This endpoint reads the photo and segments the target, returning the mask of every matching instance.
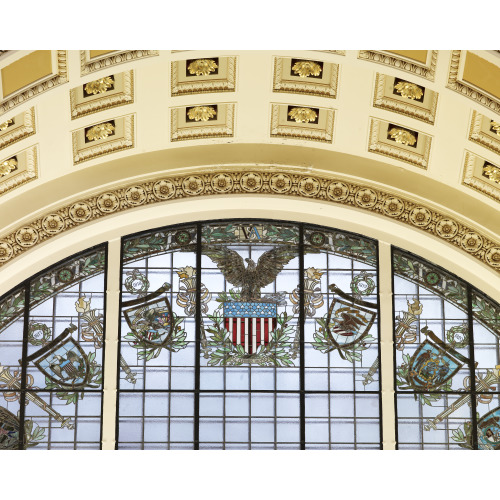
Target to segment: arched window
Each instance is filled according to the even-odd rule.
[[[391,263],[386,253],[380,268],[392,269],[392,292],[379,289],[382,277],[379,273],[380,254],[377,241],[357,234],[309,224],[265,220],[239,219],[193,223],[166,227],[126,236],[121,241],[121,261],[107,261],[107,245],[92,248],[30,278],[0,299],[0,449],[100,448],[100,442],[115,442],[118,449],[375,449],[384,447],[384,429],[396,429],[398,448],[435,449],[498,449],[500,445],[500,406],[499,367],[500,306],[459,278],[412,254],[393,247]],[[120,302],[105,300],[120,287]],[[393,310],[393,329],[379,326],[387,324]],[[395,421],[387,410],[396,409]]]

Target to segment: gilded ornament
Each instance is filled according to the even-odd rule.
[[[187,195],[199,195],[203,191],[205,186],[203,181],[200,177],[196,176],[190,176],[185,178],[182,184],[183,189]]]
[[[494,166],[489,164],[486,164],[483,168],[483,176],[484,176],[496,183],[500,184],[500,168]]]
[[[298,123],[304,123],[313,122],[317,119],[318,115],[316,111],[311,108],[305,107],[294,107],[289,111],[288,115]]]
[[[283,174],[276,174],[271,177],[269,182],[271,190],[281,194],[287,192],[291,189],[292,183],[290,176]]]
[[[410,132],[406,130],[399,128],[392,128],[389,132],[390,137],[396,142],[401,144],[413,146],[417,141],[416,137]]]
[[[86,136],[89,141],[94,141],[105,138],[112,134],[115,128],[111,123],[107,122],[96,125],[92,127],[87,131]]]
[[[47,233],[52,235],[61,232],[65,227],[65,222],[62,216],[58,214],[51,214],[47,216],[42,220],[42,227]]]
[[[187,68],[190,74],[198,76],[207,76],[214,72],[218,67],[217,63],[211,59],[198,59],[193,61],[189,64]]]
[[[98,209],[104,213],[109,213],[113,212],[118,209],[120,203],[118,197],[113,193],[105,193],[100,195],[96,202]]]
[[[98,94],[102,94],[106,92],[106,91],[113,86],[114,82],[113,78],[110,76],[109,76],[87,83],[84,88],[87,93],[95,95]]]
[[[391,217],[397,217],[403,213],[405,205],[399,198],[395,197],[390,197],[385,200],[383,207],[384,213]]]
[[[424,227],[428,226],[432,219],[432,213],[427,208],[421,207],[417,207],[410,211],[409,217],[410,221],[415,225],[419,227]]]
[[[355,200],[356,204],[364,208],[370,208],[374,206],[377,202],[378,198],[377,193],[373,190],[369,188],[365,188],[358,191],[355,196]]]
[[[215,192],[222,193],[226,192],[231,190],[233,186],[233,181],[230,175],[225,173],[215,174],[212,179],[211,184]]]
[[[146,201],[147,197],[146,192],[143,187],[139,186],[135,186],[128,188],[125,192],[125,198],[128,203],[133,206],[137,206],[142,204]]]
[[[262,178],[259,174],[253,173],[246,173],[241,176],[240,183],[243,190],[247,192],[256,192],[260,190],[262,185]]]
[[[322,70],[321,66],[317,63],[313,61],[296,61],[292,68],[293,72],[301,77],[315,76],[319,76]]]
[[[458,233],[459,227],[457,223],[451,219],[443,218],[436,225],[436,231],[439,236],[445,239],[450,239],[454,237]]]
[[[90,207],[87,203],[83,202],[77,202],[70,207],[69,211],[69,215],[72,220],[77,223],[86,222],[92,215],[92,211]]]
[[[500,123],[495,121],[491,121],[491,127],[490,127],[492,131],[496,133],[498,135],[500,135]],[[0,129],[1,131],[1,127],[0,125]]]
[[[320,190],[320,185],[319,181],[315,178],[311,177],[307,177],[300,180],[298,185],[298,189],[301,194],[305,196],[313,196],[317,195]]]
[[[18,230],[15,235],[15,238],[18,244],[23,247],[30,247],[36,244],[38,240],[39,235],[37,230],[29,225]]]
[[[5,176],[12,172],[12,171],[16,170],[18,162],[15,158],[11,158],[7,160],[6,160],[1,163],[0,164],[0,176]]]
[[[166,200],[172,198],[175,194],[176,190],[173,182],[169,180],[160,180],[154,184],[153,189],[154,194],[158,199],[162,200]]]
[[[489,265],[495,268],[500,268],[500,247],[492,247],[486,252],[485,257],[486,260]]]
[[[189,119],[196,121],[207,121],[212,118],[216,117],[217,113],[215,109],[211,106],[195,106],[197,107],[190,108],[187,113]]]
[[[348,186],[344,183],[337,181],[333,181],[335,182],[330,183],[326,191],[327,195],[331,200],[340,202],[345,200],[349,194],[349,190]]]
[[[463,249],[470,253],[476,253],[482,248],[483,244],[483,238],[478,234],[474,232],[468,232],[463,235],[461,241],[461,245]]]
[[[5,122],[0,124],[0,131],[2,131],[6,129],[12,124],[14,123],[13,119],[10,119]]]
[[[413,100],[422,98],[423,93],[422,89],[416,84],[404,81],[400,81],[393,87],[401,96]]]
[[[4,241],[0,242],[0,262],[6,262],[12,258],[13,254],[13,250],[12,246],[8,243]]]

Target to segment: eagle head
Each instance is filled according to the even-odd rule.
[[[247,269],[254,269],[256,268],[256,264],[253,260],[249,258],[245,258],[245,260],[247,263],[248,264]]]

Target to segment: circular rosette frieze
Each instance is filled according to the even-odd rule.
[[[377,193],[373,190],[369,188],[363,188],[358,191],[355,196],[355,201],[357,205],[363,208],[372,208],[377,202],[378,198]]]
[[[483,245],[483,238],[478,234],[474,232],[466,232],[462,237],[461,241],[461,245],[463,249],[470,253],[475,253],[481,249]]]
[[[143,187],[139,186],[135,186],[128,188],[125,192],[125,198],[128,204],[132,206],[136,206],[141,205],[146,201],[147,197],[146,191]]]
[[[175,194],[176,190],[175,186],[173,182],[169,180],[160,180],[153,185],[153,192],[156,197],[161,200],[167,200],[173,198]]]
[[[260,190],[262,186],[262,177],[258,174],[250,172],[251,173],[246,173],[241,176],[240,183],[242,189],[247,192],[256,192]]]
[[[13,249],[11,245],[9,243],[5,242],[0,242],[0,262],[5,262],[9,260],[12,257],[13,253]]]
[[[307,177],[300,180],[298,187],[299,193],[304,196],[310,197],[315,196],[319,193],[320,189],[320,183],[316,178],[312,177]]]
[[[422,207],[416,207],[412,209],[409,215],[409,218],[412,224],[419,227],[425,227],[429,225],[432,219],[432,215],[431,211],[426,208]]]
[[[110,213],[116,211],[119,207],[119,198],[113,193],[106,193],[99,196],[96,203],[100,211],[104,213]]]
[[[349,190],[348,186],[344,183],[338,181],[334,181],[329,184],[326,191],[327,195],[331,200],[339,202],[343,201],[347,198],[349,194]]]
[[[38,231],[34,228],[30,226],[27,226],[20,229],[16,232],[15,237],[17,243],[23,247],[30,247],[36,244],[38,240],[39,236]]]
[[[194,196],[198,195],[202,193],[204,189],[204,181],[200,177],[196,176],[189,176],[183,180],[182,185],[184,192],[188,195]]]
[[[45,231],[49,234],[56,234],[62,231],[65,227],[65,223],[64,219],[61,215],[57,214],[50,214],[45,217],[42,221],[42,226]]]
[[[383,206],[383,210],[385,214],[391,217],[398,217],[403,213],[405,206],[402,200],[396,197],[390,197],[385,200]]]
[[[436,231],[439,236],[445,239],[450,239],[454,237],[458,233],[459,227],[457,223],[451,219],[443,218],[436,225]]]
[[[485,254],[485,258],[488,264],[496,268],[500,268],[500,247],[491,247]]]
[[[92,213],[90,206],[86,203],[82,202],[79,202],[72,205],[69,210],[69,215],[72,220],[79,223],[87,221],[91,217]]]
[[[269,183],[271,190],[277,193],[282,194],[286,193],[291,190],[292,182],[291,177],[286,174],[276,174],[271,177]]]
[[[230,175],[223,173],[218,174],[214,175],[211,181],[211,185],[214,191],[218,193],[226,193],[232,190],[233,186],[233,181]]]

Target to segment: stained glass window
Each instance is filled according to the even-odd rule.
[[[400,449],[500,449],[500,409],[499,368],[500,306],[474,289],[468,284],[440,268],[410,254],[395,249],[393,253],[394,279],[395,334],[397,410],[398,443]]]
[[[371,240],[353,234],[299,224],[239,220],[190,225],[153,231],[124,238],[123,245],[120,375],[117,446],[124,449],[360,449],[380,448],[380,409],[378,361],[377,244]]]
[[[42,272],[0,299],[0,449],[99,449],[101,440],[101,408],[103,375],[104,311],[104,279],[106,248],[102,246],[94,248]]]

